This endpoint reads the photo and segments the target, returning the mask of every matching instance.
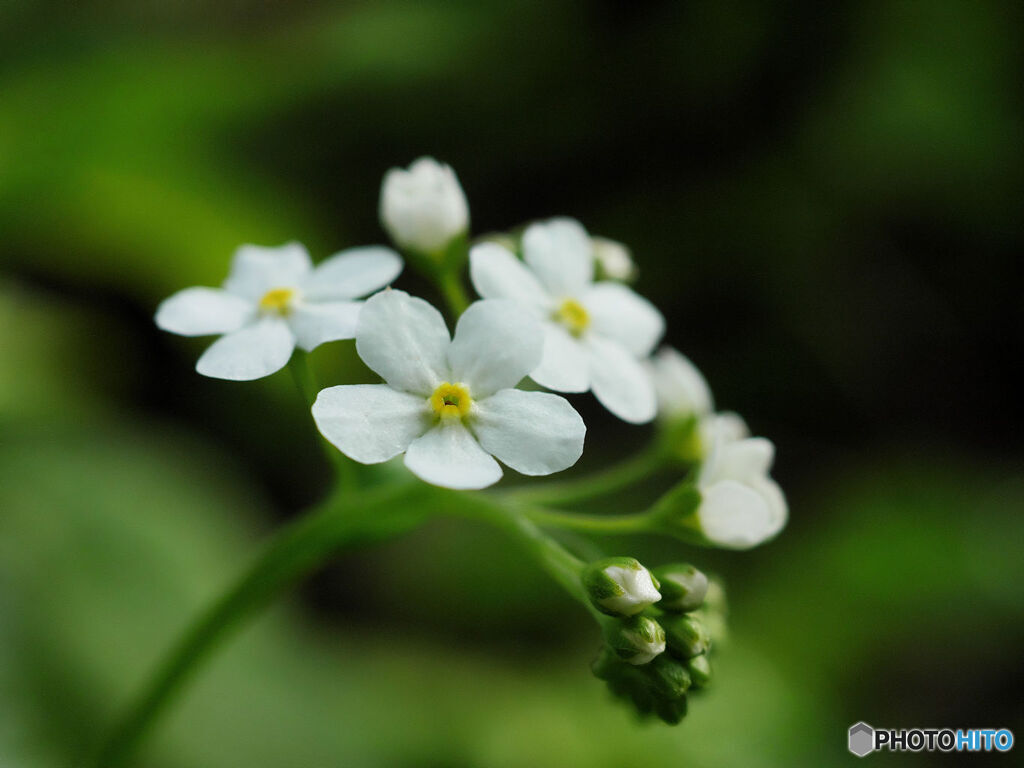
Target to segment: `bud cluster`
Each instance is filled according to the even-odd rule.
[[[720,584],[689,564],[664,565],[651,573],[632,558],[614,558],[591,564],[584,575],[584,585],[593,604],[601,611],[615,617],[604,624],[604,646],[591,667],[596,677],[605,681],[613,695],[630,702],[640,715],[657,717],[669,724],[677,724],[686,714],[688,693],[706,687],[711,677],[709,658],[713,640],[720,640],[724,632],[724,593]],[[651,600],[652,589],[659,597]]]

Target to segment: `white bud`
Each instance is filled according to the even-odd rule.
[[[468,203],[454,171],[448,166],[424,156],[411,164],[408,169],[393,168],[385,175],[381,190],[380,215],[382,223],[396,244],[405,249],[424,254],[433,255],[442,252],[454,238],[468,231],[469,218]]]
[[[601,274],[601,278],[619,281],[629,281],[635,276],[637,270],[628,248],[623,243],[606,238],[596,236],[591,238],[593,254]]]
[[[657,621],[645,616],[635,616],[615,623],[607,628],[605,637],[608,644],[619,658],[628,663],[636,666],[645,665],[665,651],[666,645],[666,632]]]
[[[646,568],[633,558],[618,557],[599,561],[590,565],[584,575],[583,582],[591,600],[598,609],[607,614],[621,616],[634,616],[662,598],[656,581]]]
[[[701,418],[711,413],[713,406],[712,394],[705,378],[689,359],[672,347],[662,347],[651,360],[651,372],[659,402],[659,414],[669,418],[680,418],[694,416]]]
[[[726,548],[745,549],[758,545],[776,535],[786,525],[788,509],[782,490],[768,474],[774,455],[774,446],[765,438],[736,439],[728,423],[719,433],[702,467],[698,482],[701,498],[696,514],[699,526],[704,536],[713,543]]]

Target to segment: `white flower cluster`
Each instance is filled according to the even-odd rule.
[[[699,516],[707,539],[724,546],[749,547],[775,534],[786,521],[786,502],[767,474],[773,450],[768,440],[748,438],[739,418],[715,414],[706,381],[685,357],[668,348],[651,357],[666,328],[659,310],[624,284],[636,271],[628,250],[617,242],[591,237],[575,219],[557,218],[527,226],[521,238],[482,242],[469,249],[471,283],[481,298],[460,315],[452,338],[440,313],[425,301],[386,287],[400,274],[404,263],[396,252],[384,247],[355,248],[335,255],[314,267],[305,249],[295,242],[274,249],[247,245],[238,249],[224,288],[189,288],[162,302],[155,318],[160,328],[183,335],[222,335],[200,356],[196,370],[207,376],[235,380],[257,379],[286,366],[296,346],[308,352],[324,342],[354,338],[361,360],[384,380],[384,384],[336,386],[321,391],[312,410],[322,434],[348,457],[365,464],[383,462],[403,453],[406,466],[426,482],[458,489],[484,488],[502,477],[499,461],[525,475],[546,475],[571,467],[581,455],[586,427],[578,413],[562,396],[515,388],[527,377],[548,390],[565,393],[591,392],[614,415],[635,425],[652,421],[659,410],[667,418],[696,418],[703,462],[698,483],[702,499]],[[452,169],[423,157],[406,169],[389,170],[381,189],[380,217],[395,244],[409,255],[440,259],[468,236],[469,208]]]

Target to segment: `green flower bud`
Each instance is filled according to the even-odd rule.
[[[659,718],[669,725],[676,725],[684,718],[687,712],[688,705],[687,698],[684,696],[678,699],[672,700],[661,699],[655,702],[655,712]]]
[[[658,607],[666,611],[681,612],[688,612],[699,608],[703,602],[708,588],[708,579],[704,574],[692,565],[684,564],[674,564],[660,567],[654,571],[660,585],[662,597]]]
[[[683,659],[688,659],[706,652],[710,647],[710,639],[707,628],[702,620],[694,614],[683,614],[681,615],[665,615],[662,619],[667,645],[674,655]]]
[[[582,579],[582,583],[591,601],[596,608],[604,613],[615,616],[630,616],[638,614],[647,607],[661,599],[657,581],[648,570],[635,559],[626,557],[617,557],[594,562],[585,569]]]
[[[712,672],[709,660],[706,654],[701,654],[688,660],[687,665],[687,669],[691,679],[694,688],[701,688],[706,686],[710,681]]]
[[[672,658],[667,654],[662,654],[656,658],[644,668],[652,688],[658,696],[669,699],[677,699],[683,696],[692,684],[691,675],[686,665]]]
[[[646,616],[635,616],[607,624],[605,631],[605,638],[608,645],[621,660],[636,666],[647,664],[664,651],[666,647],[666,633],[658,622]]]

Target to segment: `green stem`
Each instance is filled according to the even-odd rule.
[[[622,515],[598,515],[564,512],[539,508],[530,508],[525,513],[528,518],[537,525],[553,527],[585,533],[609,535],[652,533],[651,516],[645,513]]]
[[[485,521],[495,526],[518,541],[537,562],[574,598],[588,604],[580,579],[581,571],[585,564],[545,533],[526,516],[525,511],[499,499],[493,494],[454,493],[432,488],[437,513]]]
[[[91,765],[101,768],[114,768],[128,763],[145,734],[203,662],[230,634],[262,609],[282,590],[323,562],[340,548],[395,535],[416,525],[423,519],[414,504],[394,504],[403,493],[408,493],[409,486],[392,487],[342,499],[336,496],[277,533],[267,549],[233,587],[212,605],[191,625],[155,672],[125,716],[105,740]],[[384,515],[383,505],[393,508]]]
[[[444,514],[487,520],[517,540],[567,592],[593,612],[579,579],[584,564],[547,535],[516,506],[485,494],[458,493],[420,484],[406,484],[365,490],[355,494],[336,493],[319,507],[281,530],[252,567],[189,627],[157,669],[120,722],[102,743],[90,766],[97,768],[117,768],[129,762],[145,735],[202,664],[223,641],[266,606],[280,592],[324,562],[341,548],[398,535],[433,515]]]
[[[503,496],[519,503],[562,506],[574,504],[621,491],[653,475],[671,463],[661,444],[657,441],[630,458],[589,476],[540,484],[526,489],[515,489],[503,492]]]
[[[458,270],[448,269],[437,274],[436,281],[450,311],[454,318],[461,316],[468,306],[470,302],[462,282],[461,276]]]
[[[296,348],[288,365],[298,390],[308,409],[312,408],[320,389],[311,366],[308,353]],[[340,489],[353,490],[359,486],[359,475],[354,463],[326,440],[317,430],[317,439],[329,464],[333,467],[337,483]]]

